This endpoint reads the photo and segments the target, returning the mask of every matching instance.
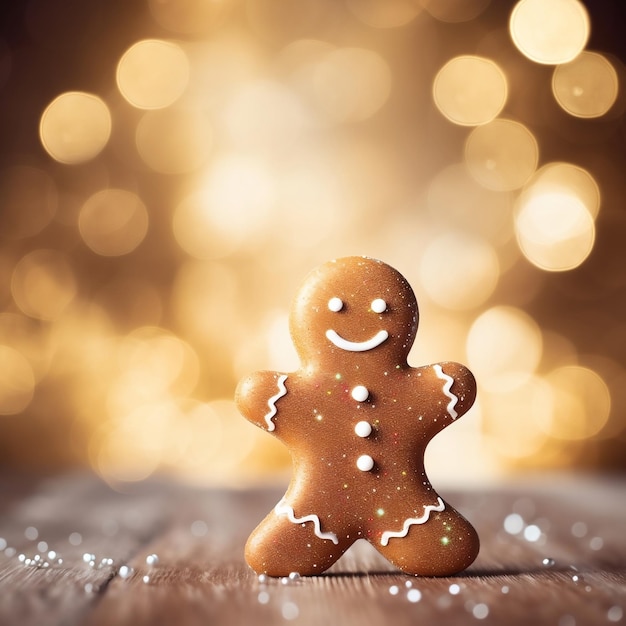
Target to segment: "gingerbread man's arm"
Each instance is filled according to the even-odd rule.
[[[260,371],[243,378],[238,384],[235,395],[235,402],[242,415],[249,421],[261,428],[270,432],[274,432],[276,428],[276,418],[278,414],[280,399],[288,394],[286,385],[287,375],[280,372]]]
[[[476,395],[476,382],[473,375],[469,369],[462,365],[454,362],[443,362],[426,367],[431,384],[433,428],[435,432],[440,431],[465,414],[473,405]]]

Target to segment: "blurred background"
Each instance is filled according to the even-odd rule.
[[[294,370],[299,366],[286,327],[290,301],[307,272],[330,258],[354,254],[378,257],[400,270],[410,280],[420,303],[421,321],[411,365],[455,359],[470,366],[479,381],[479,399],[467,417],[437,437],[426,453],[431,480],[479,481],[544,469],[626,470],[626,165],[624,3],[615,1],[533,0],[32,0],[5,3],[1,10],[0,77],[0,467],[44,472],[90,467],[115,487],[163,473],[197,484],[244,485],[286,480],[291,464],[282,445],[238,416],[231,399],[238,378],[256,369]]]

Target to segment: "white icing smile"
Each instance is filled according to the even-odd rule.
[[[367,351],[377,347],[387,340],[389,333],[385,330],[381,330],[369,339],[361,342],[353,342],[345,339],[339,335],[336,331],[330,329],[326,331],[326,336],[329,341],[338,348],[346,351],[357,352]]]

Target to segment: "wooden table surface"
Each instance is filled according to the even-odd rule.
[[[244,564],[243,547],[248,534],[283,494],[276,489],[252,490],[199,489],[166,481],[150,480],[118,493],[87,473],[40,478],[0,475],[0,625],[131,625],[288,624],[446,624],[552,624],[559,626],[626,624],[626,482],[623,478],[553,477],[465,491],[437,490],[474,523],[482,539],[481,553],[472,568],[453,578],[415,578],[398,573],[365,542],[356,544],[325,576],[295,580],[271,579],[264,583]]]

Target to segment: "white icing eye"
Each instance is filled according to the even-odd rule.
[[[384,299],[378,298],[374,300],[373,300],[371,304],[371,308],[373,312],[378,313],[383,313],[387,308],[387,304]]]
[[[343,307],[343,303],[341,299],[337,297],[332,297],[328,302],[328,309],[333,312],[339,312]]]

